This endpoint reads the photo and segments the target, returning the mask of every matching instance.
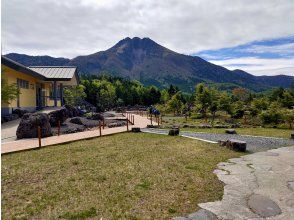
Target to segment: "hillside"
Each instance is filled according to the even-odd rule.
[[[47,56],[31,56],[16,54],[7,54],[6,56],[25,65],[73,65],[79,67],[80,73],[87,74],[100,74],[106,72],[131,79],[136,79],[146,85],[155,85],[161,87],[169,86],[171,84],[177,85],[182,90],[188,92],[193,91],[196,83],[203,82],[216,85],[224,89],[240,86],[257,91],[262,91],[277,86],[289,87],[294,85],[294,77],[288,76],[263,76],[257,77],[241,70],[231,71],[225,68],[208,62],[199,57],[180,54],[170,50],[160,45],[148,38],[136,38],[126,38],[120,41],[115,45],[107,50],[84,56],[79,56],[71,60],[63,58],[55,58]]]

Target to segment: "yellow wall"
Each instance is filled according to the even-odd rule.
[[[8,84],[16,84],[17,82],[17,78],[25,80],[29,82],[29,87],[28,89],[20,88],[19,103],[19,107],[22,108],[35,108],[36,106],[36,83],[42,83],[44,84],[45,96],[47,96],[47,98],[45,98],[45,106],[54,106],[54,100],[49,98],[50,94],[49,88],[51,83],[53,82],[45,82],[28,75],[12,69],[6,66],[2,65],[1,66],[2,68],[1,75],[6,81],[7,79]],[[17,100],[13,100],[10,104],[2,103],[2,107],[11,108],[17,108]],[[56,105],[61,106],[61,102],[59,99]],[[59,85],[59,83],[56,84]]]
[[[20,88],[20,93],[19,97],[20,103],[20,107],[35,107],[36,105],[36,85],[37,79],[26,74],[21,73],[3,65],[1,65],[2,69],[2,71],[1,76],[5,79],[7,80],[8,84],[16,84],[17,82],[17,78],[25,80],[29,82],[29,88],[27,89]],[[17,100],[13,100],[8,106],[6,103],[6,107],[9,107],[16,108],[17,106]],[[2,106],[5,107],[5,105]]]

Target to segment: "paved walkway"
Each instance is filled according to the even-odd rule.
[[[287,220],[294,219],[294,146],[291,146],[247,155],[239,158],[231,159],[227,162],[218,163],[218,168],[215,172],[220,180],[225,183],[223,199],[219,201],[198,204],[202,209],[185,217],[177,217],[173,220],[197,220],[201,219],[210,220],[224,219],[245,220]]]
[[[250,152],[255,152],[264,151],[275,148],[294,145],[294,140],[289,138],[288,139],[284,138],[267,137],[261,136],[256,136],[232,134],[218,134],[199,132],[180,132],[180,135],[186,137],[192,138],[213,143],[218,143],[219,140],[237,139],[243,141],[244,141],[248,144],[246,149]],[[161,134],[168,134],[168,130],[164,129],[143,129],[144,132],[147,132]]]
[[[218,166],[219,170],[215,171],[219,179],[225,183],[224,194],[222,201],[199,204],[200,207],[210,211],[217,215],[219,219],[267,219],[284,220],[294,219],[294,146],[276,149],[244,156],[240,158],[232,159],[227,163],[220,163]]]
[[[43,138],[42,139],[42,146],[48,146],[53,145],[70,142],[90,138],[99,137],[100,135],[99,129],[88,131],[87,131],[69,134],[66,134],[58,136],[54,136]],[[1,154],[30,149],[37,148],[39,147],[38,139],[37,138],[33,138],[31,139],[23,139],[10,142],[6,142],[1,144]],[[129,128],[130,130],[133,126],[134,127],[146,128],[147,124],[151,123],[150,122],[146,117],[142,117],[138,115],[135,115],[135,123],[134,125],[130,125]],[[108,128],[102,129],[102,136],[107,135],[124,132],[128,131],[126,126],[123,127]]]

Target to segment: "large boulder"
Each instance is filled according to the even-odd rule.
[[[61,123],[62,125],[69,116],[68,112],[66,108],[61,108],[61,109],[53,111],[48,114],[50,119],[50,125],[54,127],[58,126],[58,121],[60,121],[60,125]]]
[[[22,118],[16,132],[16,135],[18,139],[27,138],[34,138],[38,137],[37,129],[39,125],[41,128],[41,137],[45,137],[52,136],[51,126],[49,122],[49,118],[47,114],[45,113],[26,113]]]

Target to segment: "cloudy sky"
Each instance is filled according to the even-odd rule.
[[[2,54],[13,52],[35,55],[45,55],[72,58],[78,55],[84,55],[107,49],[112,46],[118,41],[126,37],[148,37],[168,48],[181,53],[200,56],[209,61],[226,67],[230,69],[241,69],[257,75],[268,75],[283,74],[294,75],[294,0],[219,0],[215,1],[197,0],[78,0],[2,0]]]

